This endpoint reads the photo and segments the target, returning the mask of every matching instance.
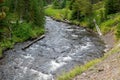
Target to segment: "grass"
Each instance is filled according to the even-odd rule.
[[[99,26],[103,34],[105,34],[112,30],[116,32],[115,33],[120,31],[117,31],[117,28],[120,24],[119,25],[120,19],[120,13],[114,14],[107,16],[109,18],[107,19],[104,18],[106,18],[105,13],[104,2],[100,2],[98,3],[93,5],[94,8],[92,9],[94,10],[93,13],[93,19],[95,18],[97,22],[97,23]],[[75,20],[71,20],[71,15],[72,11],[66,8],[62,9],[54,9],[53,10],[52,5],[48,6],[45,10],[45,14],[48,16],[54,17],[55,19],[63,21],[65,18],[71,22],[71,23],[82,26],[87,27],[91,27],[89,26],[93,25],[91,26],[95,28],[92,29],[96,30],[94,25],[94,24],[89,21],[88,18],[87,18],[82,21]],[[116,36],[117,37],[119,37],[118,32]],[[102,20],[102,18],[105,19],[105,20]]]
[[[30,23],[22,22],[24,23],[22,23],[18,25],[13,24],[12,27],[12,37],[10,38],[11,37],[7,37],[1,40],[0,43],[0,57],[4,56],[2,55],[2,51],[6,49],[10,49],[13,48],[14,44],[18,42],[21,42],[26,41],[26,40],[35,38],[43,34],[44,34],[45,31],[43,27],[39,27],[34,25]],[[5,30],[6,31],[7,31],[7,27]],[[9,32],[5,33],[8,34],[9,34]],[[4,29],[2,30],[4,31]]]
[[[116,14],[107,16],[109,17],[109,19],[105,21],[100,24],[101,31],[105,34],[111,30],[117,31],[115,30],[117,30],[117,26],[119,26],[120,24],[119,25],[120,19],[120,13],[118,13]]]
[[[48,16],[55,18],[54,19],[63,21],[65,19],[69,20],[70,22],[77,25],[86,26],[88,25],[88,22],[86,21],[81,21],[81,22],[77,20],[71,20],[71,17],[72,11],[67,8],[61,9],[54,9],[53,10],[52,5],[49,5],[45,10],[45,14]]]
[[[93,60],[89,62],[84,65],[75,67],[74,69],[69,72],[65,73],[64,73],[56,79],[59,80],[70,80],[74,78],[75,76],[79,75],[93,66],[100,62],[104,60],[109,56],[115,53],[120,52],[120,50],[118,46],[116,46],[116,47],[109,51],[110,52],[105,53],[105,54],[102,58],[96,59]]]
[[[53,9],[51,5],[49,6],[45,9],[45,14],[48,16],[50,16],[55,18],[59,20],[63,20],[66,16],[67,20],[70,16],[71,12],[70,10],[65,8],[66,9]],[[68,13],[70,14],[67,14]]]
[[[114,14],[107,16],[108,18],[103,21],[103,20],[100,19],[105,18],[106,18],[105,13],[104,4],[105,3],[101,2],[97,4],[96,4],[92,7],[94,7],[93,11],[94,15],[93,19],[94,17],[97,21],[97,25],[98,24],[103,34],[105,34],[110,31],[112,30],[117,34],[116,38],[117,36],[120,37],[120,30],[117,29],[120,29],[120,23],[119,25],[120,19],[120,13]],[[120,51],[119,47],[117,45],[116,47],[109,51],[110,52],[105,53],[105,55],[101,58],[93,60],[89,62],[84,65],[75,67],[74,69],[69,72],[65,73],[57,78],[57,80],[70,80],[76,76],[77,75],[78,75],[87,70],[91,67],[107,58],[109,56]],[[82,22],[75,20],[70,20],[71,14],[72,11],[68,10],[67,18],[65,15],[66,15],[65,10],[66,12],[66,8],[64,9],[53,9],[50,5],[45,11],[46,15],[51,16],[55,18],[60,20],[64,20],[65,17],[74,24],[75,24],[83,26],[88,26],[89,22],[86,20],[82,21]]]
[[[57,80],[70,80],[76,76],[81,74],[81,73],[85,71],[92,66],[97,63],[101,61],[100,59],[95,59],[97,60],[93,60],[89,62],[82,66],[78,66],[74,68],[74,69],[67,73],[65,73],[61,76],[58,77]]]

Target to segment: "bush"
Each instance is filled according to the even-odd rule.
[[[119,12],[120,12],[120,4],[119,6],[120,2],[119,0],[106,0],[105,9],[106,7],[106,14],[113,14]]]
[[[0,59],[2,56],[2,49],[0,47]]]
[[[13,35],[23,40],[25,40],[29,38],[30,38],[32,30],[32,27],[30,23],[29,24],[25,23],[21,23],[23,24],[14,25],[13,31]]]
[[[56,9],[60,9],[61,5],[60,7],[60,2],[58,0],[54,0],[53,4],[53,8]]]
[[[119,23],[116,29],[117,30],[116,32],[116,36],[119,40],[120,36],[120,25]]]

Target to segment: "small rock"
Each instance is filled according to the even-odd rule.
[[[98,72],[100,72],[104,71],[104,69],[98,69]]]

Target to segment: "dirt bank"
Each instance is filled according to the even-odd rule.
[[[117,52],[113,54],[108,57],[103,61],[90,68],[90,69],[86,71],[80,75],[76,76],[73,80],[120,80],[120,52]],[[114,34],[113,32],[110,32],[106,34],[103,38],[106,44],[107,44],[109,49],[112,49],[110,48],[114,47],[115,43],[115,39]]]

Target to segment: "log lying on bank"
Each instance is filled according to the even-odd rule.
[[[44,38],[45,36],[46,35],[42,35],[42,36],[34,40],[24,47],[23,46],[22,50],[25,50],[38,41]]]

